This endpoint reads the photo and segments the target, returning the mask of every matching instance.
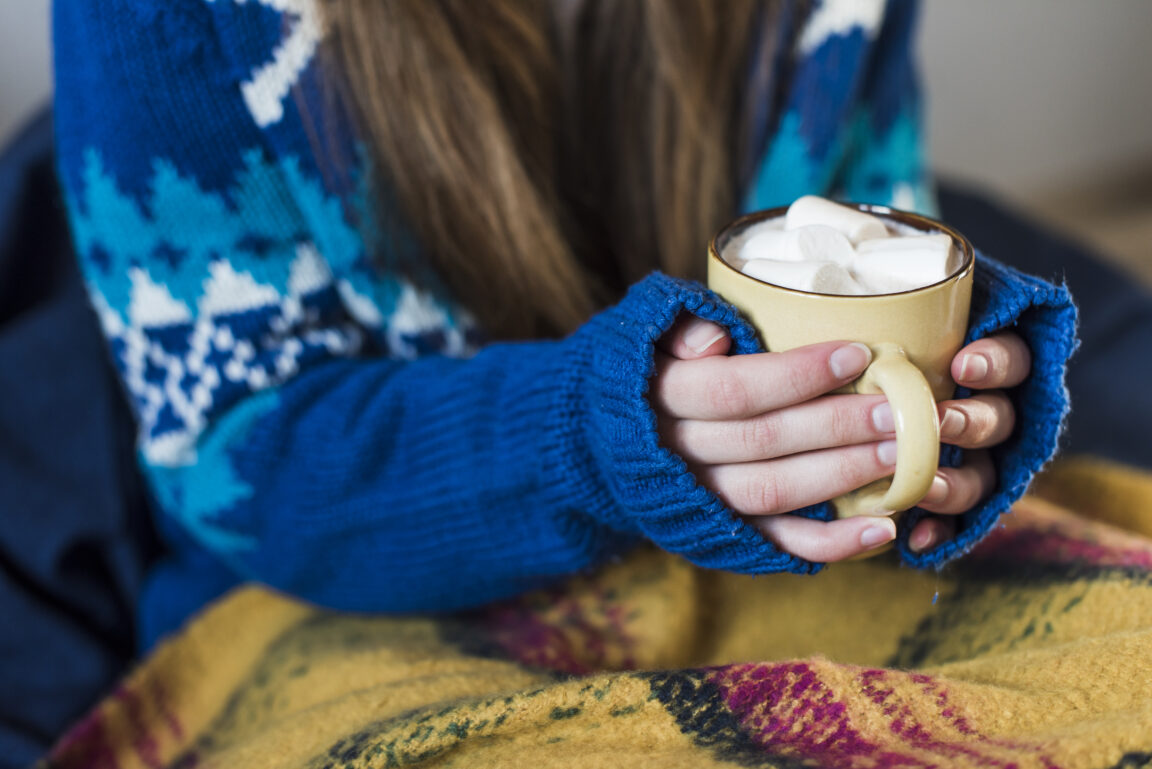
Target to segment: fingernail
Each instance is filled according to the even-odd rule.
[[[829,359],[829,365],[832,372],[838,379],[846,379],[857,376],[870,364],[872,355],[870,349],[862,343],[852,343],[840,347],[832,353]]]
[[[955,409],[946,409],[945,413],[940,425],[940,434],[942,438],[955,438],[960,436],[964,431],[967,425],[967,415],[962,412]]]
[[[977,383],[981,381],[987,376],[990,367],[988,358],[984,355],[980,354],[966,354],[962,362],[960,378],[962,382]]]
[[[909,546],[912,551],[917,552],[923,551],[933,544],[933,536],[931,531],[917,529],[909,539]]]
[[[931,504],[941,502],[947,497],[948,491],[948,485],[946,480],[940,475],[936,475],[933,479],[929,489],[921,501]]]
[[[896,531],[895,524],[889,519],[880,519],[875,524],[871,525],[862,532],[859,540],[862,547],[871,548],[884,544],[893,540],[896,535]]]
[[[694,317],[685,330],[683,336],[684,343],[695,353],[703,353],[716,342],[724,337],[725,331],[715,323]]]
[[[897,442],[894,440],[882,441],[877,445],[876,452],[878,460],[883,464],[888,466],[895,465],[897,460]]]
[[[886,401],[877,405],[872,409],[871,416],[874,427],[877,432],[884,433],[890,433],[895,431],[893,412],[889,403]]]

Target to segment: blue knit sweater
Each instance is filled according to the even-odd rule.
[[[453,610],[499,599],[591,567],[645,539],[707,567],[754,573],[814,571],[819,567],[778,551],[691,477],[682,459],[660,447],[646,393],[656,340],[684,310],[730,327],[738,354],[758,349],[753,333],[731,308],[700,286],[654,274],[565,340],[488,345],[468,313],[442,291],[423,290],[368,257],[362,224],[372,209],[353,133],[324,103],[325,73],[315,54],[324,32],[313,0],[55,0],[58,163],[77,248],[97,312],[140,423],[139,456],[157,500],[158,522],[171,553],[157,569],[140,608],[144,639],[150,642],[228,586],[251,578],[336,609],[399,612]],[[825,194],[931,212],[919,142],[918,107],[909,46],[914,8],[905,1],[826,0],[809,15],[780,66],[779,94],[752,93],[758,104],[783,103],[782,119],[761,131],[763,151],[743,197],[744,210],[785,203],[804,193]],[[1000,482],[994,497],[964,516],[958,536],[929,554],[911,554],[902,530],[900,552],[909,564],[927,566],[957,555],[983,535],[1052,453],[1066,404],[1061,372],[1073,345],[1074,313],[1066,293],[983,259],[978,272],[972,337],[1012,326],[1031,343],[1035,373],[1017,392],[1021,427],[997,453]],[[346,159],[340,179],[321,172],[310,138],[317,131]]]

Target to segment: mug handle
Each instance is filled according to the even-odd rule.
[[[893,412],[897,445],[897,459],[895,472],[890,481],[881,481],[835,500],[838,516],[843,517],[855,515],[884,515],[908,509],[916,504],[929,490],[938,467],[940,446],[939,421],[936,401],[922,372],[909,361],[902,348],[892,343],[872,344],[873,361],[855,384],[854,391],[865,394],[885,394]]]

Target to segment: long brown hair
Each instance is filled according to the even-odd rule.
[[[743,107],[752,40],[771,26],[778,2],[760,0],[578,0],[574,18],[557,21],[555,0],[329,0],[323,5],[330,43],[363,135],[372,148],[384,182],[438,274],[493,338],[520,338],[569,332],[630,283],[656,267],[676,275],[698,278],[707,237],[734,212],[738,163],[748,150]]]

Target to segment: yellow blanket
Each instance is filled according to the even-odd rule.
[[[833,566],[817,577],[777,576],[754,578],[703,571],[651,549],[557,589],[451,619],[365,617],[324,612],[253,586],[229,594],[162,647],[57,745],[44,767],[230,767],[614,767],[1078,767],[1091,768],[1152,766],[1152,477],[1101,463],[1069,462],[1049,473],[978,550],[940,573],[917,573],[884,558]]]

